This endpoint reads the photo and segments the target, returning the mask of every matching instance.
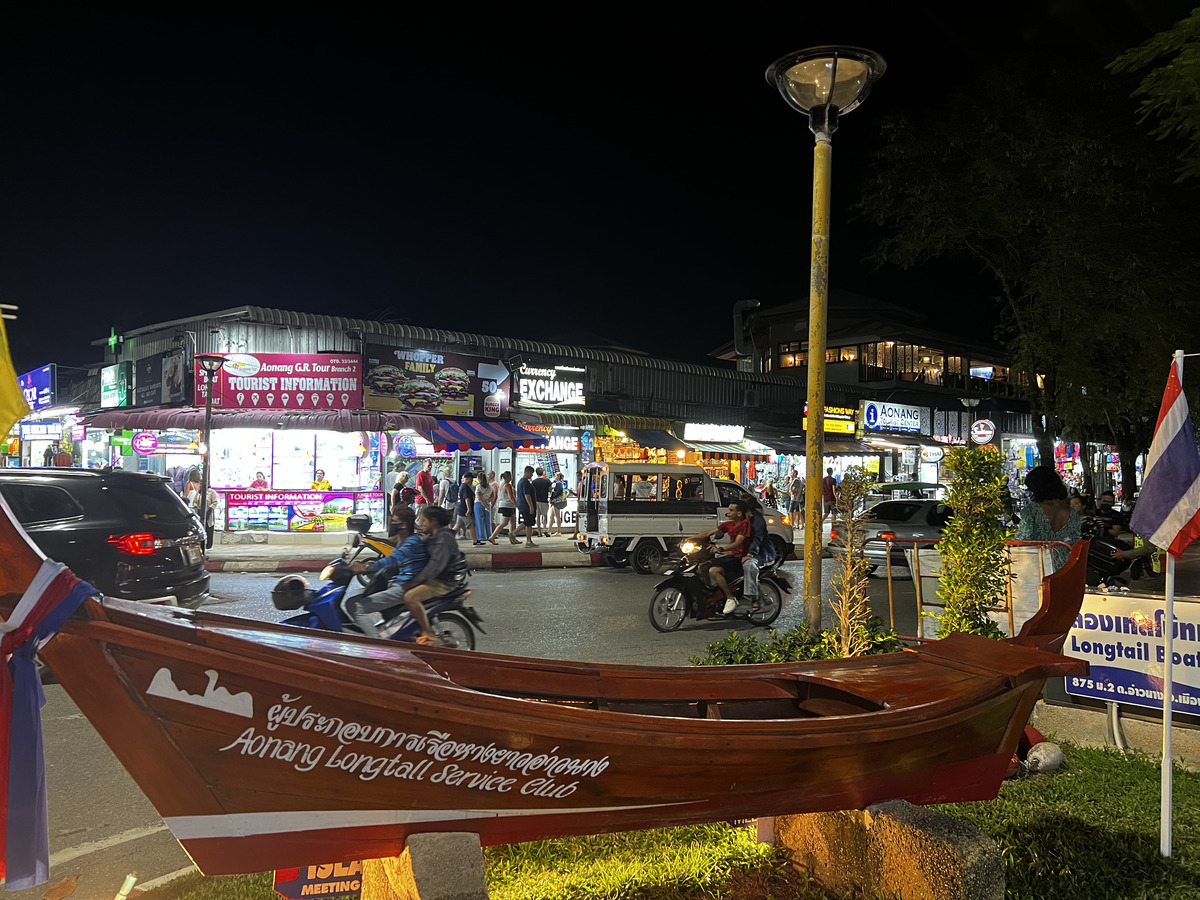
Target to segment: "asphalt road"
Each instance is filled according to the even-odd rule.
[[[477,573],[471,579],[472,603],[483,617],[487,632],[479,637],[479,649],[538,657],[658,665],[684,665],[735,627],[732,623],[687,623],[677,632],[661,635],[648,621],[648,609],[656,579],[624,569],[597,568]],[[190,867],[189,861],[139,790],[58,684],[45,686],[47,702],[43,714],[51,841],[51,884],[76,874],[80,878],[72,900],[106,900],[116,894],[126,874],[138,870],[143,887]],[[270,604],[269,593],[275,575],[220,574],[213,577],[214,599],[206,608],[222,614],[275,621],[284,617]],[[893,587],[898,629],[904,634],[914,633],[916,620],[913,583],[899,571]],[[803,601],[793,594],[775,625],[781,632],[804,621]],[[874,577],[870,582],[873,611],[888,619],[887,581]],[[1180,568],[1190,586],[1199,570],[1194,558]],[[785,564],[799,592],[802,579],[801,562]],[[47,885],[10,895],[18,898],[41,898]],[[826,583],[836,566],[826,559],[824,570]],[[1149,581],[1135,584],[1140,590],[1157,586]],[[746,632],[746,622],[735,626]]]

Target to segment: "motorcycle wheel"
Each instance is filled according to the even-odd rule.
[[[748,619],[752,625],[767,626],[773,623],[780,613],[782,608],[782,600],[779,590],[771,583],[767,581],[760,581],[759,590],[758,610],[750,613]]]
[[[678,588],[666,587],[656,592],[650,605],[649,612],[650,621],[654,628],[660,632],[668,632],[676,630],[680,627],[686,617],[687,603],[685,596]]]
[[[442,613],[431,622],[431,627],[435,634],[448,649],[475,650],[475,635],[474,630],[464,618],[456,613]]]

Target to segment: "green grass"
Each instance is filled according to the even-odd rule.
[[[1064,745],[1065,768],[1051,775],[1026,778],[1006,783],[996,801],[938,807],[943,812],[979,828],[995,840],[1005,857],[1008,900],[1051,897],[1066,900],[1128,900],[1135,898],[1200,898],[1200,774],[1175,768],[1173,854],[1169,861],[1159,855],[1160,771],[1158,760],[1142,755]]]
[[[995,801],[937,807],[942,812],[969,823],[993,837],[1004,855],[1009,900],[1136,900],[1140,898],[1200,899],[1200,773],[1175,769],[1174,858],[1165,861],[1159,854],[1159,766],[1147,756],[1063,745],[1066,763],[1058,773],[1006,782]],[[791,874],[782,851],[756,843],[754,829],[712,825],[546,841],[486,849],[487,877],[491,900],[705,900],[719,898],[743,900],[821,900],[823,893]],[[144,895],[145,900],[272,900],[271,875],[208,878],[185,877]]]

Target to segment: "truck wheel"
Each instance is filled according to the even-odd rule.
[[[661,564],[664,558],[662,547],[655,541],[648,539],[644,539],[638,543],[631,555],[631,563],[634,570],[643,575],[652,574]]]

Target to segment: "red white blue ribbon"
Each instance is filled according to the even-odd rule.
[[[66,566],[46,559],[8,621],[0,623],[0,656],[8,665],[0,665],[0,846],[5,851],[0,866],[8,891],[24,890],[49,880],[49,848],[47,796],[40,710],[46,703],[34,657],[86,598],[100,593],[76,577]]]

